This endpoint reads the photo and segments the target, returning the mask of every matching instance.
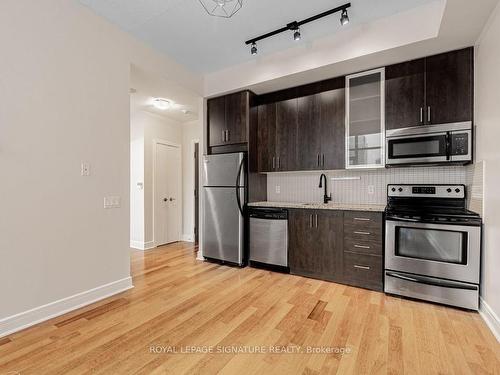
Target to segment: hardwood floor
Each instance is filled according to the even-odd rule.
[[[189,373],[212,374],[376,374],[500,374],[500,346],[477,313],[387,296],[380,293],[332,283],[249,268],[239,269],[196,261],[192,244],[178,243],[146,252],[132,252],[132,271],[135,288],[119,295],[4,338],[0,340],[0,374],[77,374],[86,373],[109,374],[176,374]],[[195,352],[212,348],[214,353]],[[245,349],[254,353],[236,353]],[[308,347],[313,349],[316,353],[307,353]]]

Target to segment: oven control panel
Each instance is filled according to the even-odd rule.
[[[390,184],[388,187],[388,197],[409,197],[442,198],[465,198],[465,185],[426,185],[420,184],[416,185],[396,184]]]

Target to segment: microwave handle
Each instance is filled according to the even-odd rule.
[[[451,158],[451,136],[452,138],[451,132],[447,132],[446,135],[446,159],[449,161]]]
[[[450,288],[454,289],[477,290],[478,287],[474,285],[469,285],[462,283],[442,280],[438,281],[433,281],[426,278],[422,278],[418,276],[413,276],[403,275],[398,273],[392,272],[386,272],[386,275],[390,277],[412,282],[422,284],[433,286]]]

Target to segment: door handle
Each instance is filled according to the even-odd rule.
[[[226,142],[229,142],[230,140],[230,131],[228,130],[226,130],[226,135],[227,133],[226,138]]]
[[[319,215],[315,214],[315,227],[318,228],[318,216]]]
[[[322,165],[324,168],[325,164],[325,154],[322,154]]]
[[[476,290],[479,288],[473,285],[466,285],[461,283],[457,283],[440,280],[433,280],[416,276],[409,276],[396,273],[392,272],[386,272],[386,275],[390,277],[399,279],[411,282],[423,284],[433,286],[449,288],[455,289]]]
[[[420,107],[420,123],[423,123],[423,107]]]
[[[222,130],[222,142],[225,142],[225,132],[226,131]]]
[[[310,214],[310,228],[314,227],[313,226],[313,216],[314,215]]]
[[[430,123],[431,123],[431,106],[428,106],[427,111],[427,122]]]
[[[272,168],[274,171],[275,167],[275,156],[273,156],[272,161]]]
[[[280,155],[279,157],[278,155],[278,169],[282,169],[281,168]]]
[[[320,154],[317,154],[317,165],[319,168],[320,164]]]

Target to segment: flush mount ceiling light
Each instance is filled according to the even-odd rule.
[[[169,109],[172,105],[172,102],[166,99],[162,98],[154,98],[153,101],[153,106],[158,109],[161,110],[165,110]]]
[[[199,1],[209,15],[220,17],[227,18],[233,17],[232,16],[241,9],[243,4],[243,0],[199,0]]]
[[[294,32],[293,37],[295,41],[301,40],[300,26],[320,19],[338,12],[342,12],[340,20],[341,25],[343,26],[349,23],[349,18],[347,12],[347,8],[351,7],[351,3],[347,3],[342,5],[324,12],[308,18],[301,21],[294,21],[281,28],[275,30],[270,32],[251,39],[245,42],[246,45],[251,45],[251,54],[256,56],[257,52],[257,47],[256,43],[259,41],[273,36],[290,30]]]

